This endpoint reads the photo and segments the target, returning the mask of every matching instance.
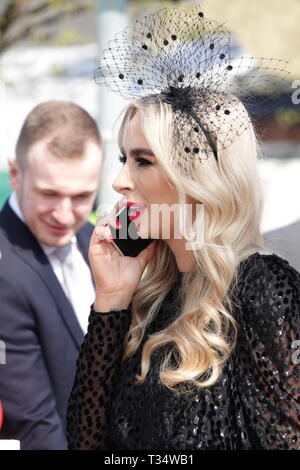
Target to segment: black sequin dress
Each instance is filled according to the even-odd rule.
[[[99,313],[91,312],[88,331],[81,348],[73,389],[70,396],[67,417],[67,435],[70,449],[184,450],[221,449],[300,449],[300,274],[281,258],[274,254],[266,255],[255,253],[239,264],[238,293],[241,307],[236,309],[235,316],[239,324],[239,329],[236,347],[224,366],[220,382],[204,391],[192,386],[190,395],[176,395],[160,383],[158,373],[161,355],[159,350],[152,359],[150,371],[144,383],[138,385],[133,383],[135,375],[140,373],[141,348],[148,335],[166,326],[175,317],[179,277],[163,303],[159,313],[149,328],[140,347],[133,356],[120,367],[124,336],[130,325],[130,310]]]

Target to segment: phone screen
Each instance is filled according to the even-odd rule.
[[[155,240],[151,239],[142,239],[137,233],[135,224],[129,218],[128,213],[129,207],[124,207],[117,213],[116,217],[121,223],[121,229],[115,229],[109,225],[112,235],[114,239],[113,242],[115,246],[122,255],[126,256],[135,257],[144,249],[151,243]]]

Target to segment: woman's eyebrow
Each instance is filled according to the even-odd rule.
[[[130,150],[130,154],[133,156],[140,156],[141,154],[156,158],[155,157],[155,156],[151,150],[146,148],[135,148]],[[126,154],[125,150],[124,148],[120,148],[121,153],[124,155]]]
[[[149,149],[143,148],[133,148],[135,149],[131,149],[130,152],[133,156],[138,156],[142,154],[149,156],[154,157],[154,156],[153,152]]]

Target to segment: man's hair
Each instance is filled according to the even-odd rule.
[[[93,142],[101,146],[101,136],[95,120],[81,107],[73,103],[65,101],[48,101],[39,104],[28,114],[22,127],[16,146],[16,159],[20,166],[23,167],[30,147],[38,141],[45,140],[48,150],[54,155],[59,158],[79,158],[83,155],[85,148],[87,142]]]

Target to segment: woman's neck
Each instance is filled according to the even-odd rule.
[[[196,262],[193,250],[188,249],[188,244],[186,240],[182,239],[169,239],[165,240],[171,250],[175,256],[178,269],[181,272],[188,272],[196,270]]]

